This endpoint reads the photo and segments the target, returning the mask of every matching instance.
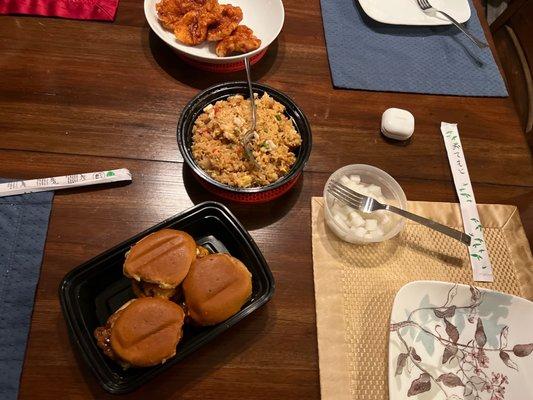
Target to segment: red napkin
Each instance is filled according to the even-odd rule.
[[[65,18],[95,20],[110,21],[114,20],[119,0],[0,0],[0,14],[24,14],[61,17]]]

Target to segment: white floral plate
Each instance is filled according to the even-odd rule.
[[[395,297],[391,317],[389,348],[389,399],[394,400],[413,398],[421,400],[533,400],[533,302],[515,296],[469,286],[442,282],[416,281],[403,286]]]

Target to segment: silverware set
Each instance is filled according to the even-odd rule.
[[[428,0],[417,0],[418,5],[424,12],[429,13],[436,14],[438,13],[442,15],[455,25],[458,29],[462,31],[469,39],[481,49],[488,47],[487,44],[478,39],[461,24],[449,15],[446,13],[433,7]]]
[[[420,216],[394,206],[380,203],[376,199],[361,194],[352,190],[346,186],[336,181],[331,181],[326,189],[332,196],[354,209],[366,213],[370,213],[379,210],[386,210],[414,221],[444,234],[457,240],[468,246],[471,244],[471,237],[463,232],[457,230]]]

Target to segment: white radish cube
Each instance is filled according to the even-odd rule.
[[[361,179],[359,175],[351,175],[350,178],[350,180],[356,184],[359,184],[361,181]]]
[[[347,223],[349,222],[349,218],[348,214],[342,213],[338,213],[340,214],[336,214],[343,222]]]
[[[351,228],[351,230],[350,231],[355,235],[361,238],[365,237],[364,236],[367,232],[365,228],[361,227],[356,227],[358,228]]]
[[[366,187],[362,186],[359,186],[357,190],[356,190],[358,193],[366,196],[370,195]]]
[[[349,215],[354,210],[353,208],[345,204],[342,206],[343,212],[347,219]]]
[[[364,237],[367,231],[363,228],[359,227],[361,228],[352,228],[347,235],[347,241],[358,242],[365,238]]]
[[[342,217],[338,214],[336,216],[335,214],[333,218],[334,220],[338,226],[345,231],[348,231],[350,228]]]
[[[365,224],[365,220],[364,219],[358,212],[354,211],[352,211],[349,215],[349,222],[352,227],[359,227]]]
[[[342,212],[342,209],[338,202],[334,202],[330,209],[330,212],[333,214],[337,214]]]
[[[359,187],[357,184],[351,181],[349,181],[346,185],[348,188],[354,191],[358,191]]]
[[[342,183],[344,185],[348,186],[351,182],[350,178],[349,178],[346,176],[342,176],[340,179],[340,183]]]
[[[375,231],[377,228],[378,222],[376,219],[372,219],[370,218],[365,220],[365,229],[367,229],[369,231]]]
[[[369,233],[368,233],[364,235],[365,240],[366,239],[373,240],[374,238],[373,234]]]
[[[384,227],[388,226],[391,220],[389,216],[385,214],[381,213],[377,216],[379,222],[379,226],[383,229]]]
[[[376,233],[375,230],[372,234],[372,240],[376,241],[380,241],[383,240],[383,234],[379,233]]]
[[[344,239],[345,241],[353,243],[356,242],[356,243],[361,241],[361,238],[360,238],[356,236],[351,232],[344,237]]]
[[[380,197],[382,196],[381,187],[377,186],[378,185],[371,184],[370,186],[369,184],[368,191],[375,197]]]
[[[341,202],[336,202],[332,207],[330,210],[332,215],[340,215],[344,218],[342,219],[347,219],[347,218],[349,211],[346,210],[345,206],[340,203]]]

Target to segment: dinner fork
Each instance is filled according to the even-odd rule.
[[[252,87],[251,73],[250,68],[250,62],[248,57],[245,57],[244,60],[247,78],[248,87],[251,106],[251,117],[252,117],[250,129],[246,132],[242,139],[242,143],[245,153],[247,157],[254,165],[257,169],[261,169],[261,168],[254,156],[251,144],[251,140],[257,135],[256,130],[256,111],[255,100]]]
[[[475,44],[481,49],[488,47],[488,45],[478,39],[471,33],[461,24],[449,15],[446,13],[433,7],[428,0],[417,0],[417,2],[420,7],[424,12],[428,12],[439,13],[443,15],[459,29]]]
[[[436,222],[391,205],[383,204],[371,197],[360,194],[354,191],[342,184],[332,180],[327,187],[327,191],[336,198],[352,208],[366,213],[370,213],[377,210],[386,210],[419,223],[455,239],[469,246],[471,242],[471,237],[464,233]]]

